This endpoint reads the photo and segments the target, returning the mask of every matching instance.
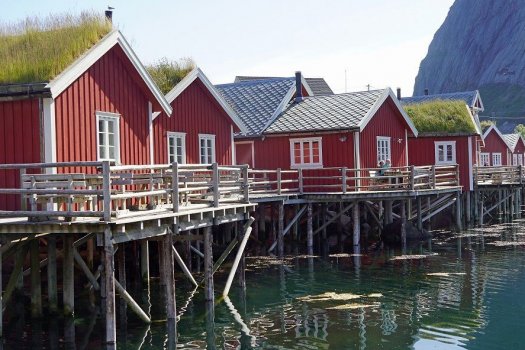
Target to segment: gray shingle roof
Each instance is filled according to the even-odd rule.
[[[513,150],[514,150],[517,144],[520,137],[520,135],[516,133],[512,133],[514,134],[504,134],[502,135],[505,141],[509,147]]]
[[[327,83],[324,78],[304,78],[312,91],[314,95],[330,95],[335,94]],[[270,79],[275,79],[279,77],[268,77],[246,76],[235,76],[235,82],[249,81],[253,80]]]
[[[405,97],[401,98],[401,102],[403,105],[408,104],[418,103],[431,101],[436,100],[463,100],[470,107],[474,107],[474,102],[475,104],[477,94],[477,90],[473,90],[475,91],[470,91],[450,93],[446,93],[429,95],[425,95],[409,97]]]
[[[298,103],[292,102],[266,130],[265,133],[277,133],[311,131],[340,130],[345,130],[358,128],[361,121],[367,114],[378,100],[385,92],[384,90],[369,91],[330,95],[320,96],[306,97],[303,101]]]
[[[295,87],[295,78],[269,78],[271,79],[253,80],[228,84],[215,85],[215,87],[241,119],[248,129],[246,136],[260,135],[266,126],[271,120],[280,104],[282,103],[284,98],[291,89]]]

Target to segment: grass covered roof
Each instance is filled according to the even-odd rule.
[[[403,107],[412,120],[419,132],[424,133],[476,133],[476,129],[469,112],[464,101],[456,101],[434,100],[435,101],[404,105]]]
[[[183,58],[179,61],[172,61],[166,58],[163,58],[158,61],[150,65],[146,66],[147,71],[160,89],[165,95],[169,92],[190,72],[195,68],[195,62],[190,58]]]
[[[104,16],[86,12],[77,16],[69,15],[50,16],[44,19],[34,18],[29,18],[17,24],[6,24],[0,25],[0,84],[41,82],[46,82],[51,80],[63,71],[78,58],[112,30],[111,22],[106,20]]]

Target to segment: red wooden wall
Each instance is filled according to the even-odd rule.
[[[485,146],[481,148],[481,152],[486,153],[490,153],[490,165],[492,165],[492,153],[502,153],[502,165],[505,166],[509,164],[508,161],[510,150],[504,141],[497,133],[493,128],[484,140]]]
[[[407,126],[402,116],[389,97],[386,102],[381,106],[374,116],[365,127],[360,136],[360,156],[361,168],[374,168],[378,166],[377,157],[377,136],[385,136],[391,138],[391,162],[393,167],[406,166],[406,151],[405,130]]]
[[[235,144],[235,148],[236,164],[240,165],[247,164],[252,168],[254,167],[253,153],[252,150],[253,145],[252,143],[240,142],[236,142]]]
[[[41,125],[39,107],[39,99],[29,99],[10,101],[4,101],[0,102],[0,164],[21,163],[37,163],[42,161],[41,154],[42,147],[41,146],[40,127]],[[10,170],[4,171],[0,170],[0,188],[15,188],[19,187],[19,171],[15,170]],[[19,208],[19,201],[18,197],[7,195],[0,195],[0,210],[14,210]]]
[[[56,153],[58,162],[71,161],[97,161],[96,121],[95,112],[100,111],[116,113],[120,114],[120,159],[122,164],[149,164],[149,131],[148,102],[153,100],[147,87],[140,77],[119,46],[115,46],[103,56],[72,84],[55,99],[56,129]]]
[[[409,138],[409,164],[417,166],[434,165],[436,164],[435,153],[435,141],[456,141],[456,162],[459,166],[460,176],[460,185],[463,186],[463,190],[470,190],[470,184],[469,164],[468,141],[468,136],[429,136],[421,135],[416,138]],[[472,164],[475,165],[476,153],[476,136],[472,136]]]
[[[523,139],[519,138],[517,144],[513,153],[514,154],[525,154],[525,143],[521,140]]]
[[[200,150],[198,134],[215,134],[216,161],[220,164],[227,165],[232,165],[232,150],[231,127],[234,123],[200,80],[196,78],[171,104],[173,111],[170,119],[164,112],[154,120],[154,158],[156,163],[161,164],[168,162],[167,149],[167,132],[181,132],[186,133],[186,162],[190,164],[200,164]],[[237,130],[236,125],[233,130]]]

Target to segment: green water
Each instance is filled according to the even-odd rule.
[[[362,251],[360,256],[313,258],[303,257],[286,259],[284,265],[275,260],[248,258],[246,294],[236,287],[232,288],[231,300],[216,302],[214,319],[203,301],[203,291],[193,293],[182,276],[177,279],[177,306],[180,317],[177,328],[176,349],[443,349],[525,349],[525,227],[523,221],[479,230],[464,231],[459,237],[456,233],[441,232],[432,240],[407,249],[406,254],[415,255],[414,259],[394,260],[402,251],[389,249]],[[14,319],[8,326],[4,348],[56,348],[87,349],[100,348],[103,335],[103,320],[94,313],[92,318],[77,318],[74,325],[66,325],[63,320],[45,320],[41,323]],[[173,338],[168,337],[163,317],[163,304],[159,286],[153,281],[150,294],[134,295],[157,321],[146,327],[130,311],[117,319],[118,349],[153,349],[174,348]],[[217,295],[223,289],[226,273],[218,273],[215,284]]]

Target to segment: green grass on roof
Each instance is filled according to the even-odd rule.
[[[435,101],[405,105],[404,109],[410,117],[419,132],[440,133],[474,133],[476,130],[465,104],[463,101],[451,101],[437,100]]]
[[[166,94],[170,91],[190,72],[195,68],[195,62],[190,58],[184,58],[179,61],[171,61],[166,58],[163,58],[158,61],[150,65],[146,66],[147,71],[163,93]]]
[[[44,19],[30,18],[13,25],[4,24],[0,26],[0,84],[40,82],[50,81],[64,70],[103,37],[111,31],[111,24],[101,15],[85,12],[77,16],[67,15],[51,16]]]

